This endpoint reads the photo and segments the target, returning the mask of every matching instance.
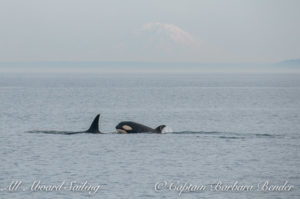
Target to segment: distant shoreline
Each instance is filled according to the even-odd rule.
[[[293,61],[292,64],[287,64],[291,62],[269,63],[204,63],[166,62],[94,62],[0,62],[0,72],[13,73],[172,73],[170,74],[177,73],[300,73],[300,63]]]

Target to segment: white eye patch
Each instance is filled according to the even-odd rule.
[[[127,125],[123,125],[122,128],[128,131],[132,130],[132,128],[131,127]]]

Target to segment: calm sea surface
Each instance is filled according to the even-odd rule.
[[[148,198],[285,198],[300,198],[300,75],[278,74],[214,74],[170,75],[155,74],[147,75],[121,75],[112,74],[106,75],[26,74],[0,74],[0,198],[28,198]],[[165,123],[174,133],[122,135],[115,133],[115,125],[124,120],[131,120],[154,127]],[[106,134],[102,135],[84,134],[70,135],[33,133],[37,131],[79,131],[87,129],[97,113],[101,113],[100,130]],[[228,186],[236,182],[240,185],[254,186],[253,190],[247,191],[218,190],[218,182]],[[289,191],[269,191],[257,190],[257,186],[261,186],[267,182],[268,186],[285,184],[295,186]],[[31,190],[31,185],[38,181],[45,186],[63,184],[62,189],[49,191]],[[204,191],[179,193],[184,184],[207,187]],[[88,193],[88,186],[102,185],[97,193]],[[22,182],[16,190],[8,190],[15,181]],[[81,191],[79,185],[83,187]]]

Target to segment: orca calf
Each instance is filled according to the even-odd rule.
[[[164,128],[167,126],[165,125],[161,125],[154,129],[144,125],[137,123],[129,121],[124,121],[120,123],[115,127],[118,132],[121,133],[125,133],[123,134],[130,133],[162,133]]]
[[[54,134],[64,134],[68,135],[84,133],[98,134],[102,134],[103,133],[99,131],[99,120],[100,114],[98,114],[94,119],[89,129],[85,131],[74,132],[66,131],[29,131],[29,133],[37,133]]]

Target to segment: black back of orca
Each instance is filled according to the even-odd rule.
[[[68,135],[84,133],[101,134],[101,132],[99,130],[99,120],[100,114],[98,114],[94,119],[89,129],[85,131],[74,132],[66,131],[52,131],[54,130],[48,131],[50,130],[46,131],[27,131],[30,133],[37,133],[54,134],[61,134]]]
[[[167,126],[164,125],[161,125],[154,129],[147,126],[145,126],[145,125],[130,121],[124,121],[120,123],[115,127],[118,132],[123,133],[162,133],[163,128]]]

